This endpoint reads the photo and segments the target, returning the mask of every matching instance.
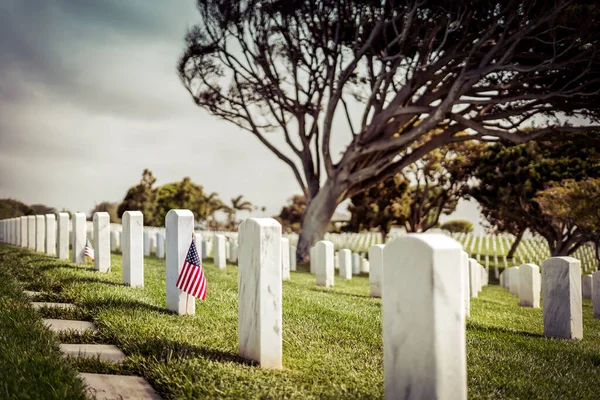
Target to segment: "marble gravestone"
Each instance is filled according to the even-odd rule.
[[[348,249],[341,249],[339,253],[340,264],[339,275],[342,279],[352,279],[352,252]]]
[[[161,230],[156,233],[156,244],[157,242],[156,254],[157,258],[164,259],[165,257],[165,235],[164,231]],[[197,244],[197,248],[201,251],[202,247]]]
[[[290,280],[290,257],[289,240],[286,238],[281,238],[282,261],[282,280]],[[237,245],[236,247],[236,253],[237,251]],[[233,246],[232,249],[233,252]]]
[[[69,214],[65,212],[60,212],[62,213],[58,213],[57,220],[57,258],[67,260],[69,257]]]
[[[56,216],[53,214],[47,214],[43,217],[45,217],[45,251],[46,254],[52,256],[56,256]]]
[[[148,230],[144,230],[143,233],[143,252],[144,256],[150,256],[151,248],[150,232]]]
[[[28,245],[27,247],[32,250],[35,250],[36,246],[36,218],[34,215],[31,215],[27,216],[27,231],[28,237],[27,241]]]
[[[479,270],[479,265],[476,259],[470,258],[468,259],[469,267],[469,284],[470,298],[478,298],[479,289],[478,282],[480,277]]]
[[[238,250],[239,246],[237,240],[233,239],[231,242],[230,246],[231,260],[232,263],[237,263],[238,255]],[[288,242],[288,266],[289,264],[289,240]],[[289,272],[289,267],[288,270]]]
[[[315,274],[316,272],[316,266],[317,262],[316,253],[316,249],[313,245],[310,249],[309,254],[309,269],[311,274]]]
[[[593,289],[593,278],[591,274],[587,274],[589,275],[582,275],[581,279],[582,293],[582,298],[585,299],[592,299]]]
[[[241,357],[256,361],[264,368],[282,369],[282,290],[281,267],[281,225],[275,220],[271,218],[249,218],[242,222],[239,227],[238,288],[238,323],[239,353]]]
[[[110,240],[110,215],[106,212],[95,212],[93,215],[93,221],[94,251],[94,270],[104,273],[109,272],[111,265]]]
[[[381,244],[370,246],[368,253],[370,263],[369,280],[370,292],[370,296],[380,298],[382,297],[383,264],[383,253],[385,245]]]
[[[577,259],[570,257],[553,257],[544,261],[542,265],[542,289],[543,309],[544,335],[548,337],[555,337],[569,339],[583,339],[582,305],[581,282],[581,268],[580,263]]]
[[[316,243],[315,247],[316,261],[317,259],[316,268],[316,285],[328,288],[334,286],[334,277],[335,273],[334,264],[334,246],[331,241],[323,240]]]
[[[176,284],[191,244],[194,226],[194,214],[189,210],[170,210],[165,218],[166,234],[166,306],[168,310],[175,312],[180,315],[195,315],[195,298],[177,288]],[[198,242],[195,247],[199,247]]]
[[[85,253],[84,253],[86,242],[86,214],[77,212],[72,214],[72,262],[77,264],[81,264],[85,263]]]
[[[520,274],[519,271],[520,267],[513,267],[509,269],[509,276],[510,274],[509,283],[509,290],[510,294],[517,296],[519,295],[520,286],[519,283]]]
[[[127,211],[123,214],[122,221],[122,264],[123,262],[122,277],[123,283],[132,287],[144,287],[144,227],[143,225],[144,221],[142,212],[138,211]]]
[[[35,215],[35,252],[45,252],[45,235],[46,231],[45,224],[45,215]]]
[[[110,246],[111,252],[116,252],[118,246],[117,245],[117,234],[118,232],[114,230],[111,230],[110,235]]]
[[[214,264],[216,268],[223,269],[226,267],[226,239],[224,235],[218,234],[214,236]]]
[[[519,276],[518,280],[519,284],[519,305],[525,307],[540,308],[541,277],[538,266],[534,264],[525,264],[520,266],[518,272]]]
[[[411,234],[393,240],[384,248],[383,312],[384,392],[385,399],[450,399],[467,400],[466,359],[466,331],[462,283],[463,271],[461,256],[462,248],[458,242],[441,234]]]
[[[600,289],[599,289],[592,291],[593,311],[594,318],[600,319]],[[600,271],[598,271],[593,273],[593,284],[592,282],[593,287],[600,288]]]
[[[465,318],[470,317],[470,299],[471,295],[470,288],[470,277],[469,260],[469,256],[467,252],[463,251],[461,253],[461,266],[462,272],[461,279],[462,277],[461,286],[464,306]]]
[[[20,219],[20,233],[21,231],[20,245],[23,247],[28,247],[28,220],[27,216],[21,216]]]
[[[352,274],[355,275],[361,274],[360,273],[361,260],[361,256],[359,253],[355,252],[353,253],[352,254]]]
[[[295,246],[290,246],[289,261],[290,259],[290,271],[295,272],[296,270],[297,263],[296,258],[296,250],[297,250]]]
[[[202,247],[201,245],[203,241],[203,238],[201,234],[199,233],[194,233],[194,235],[196,246],[196,250],[201,261],[203,257],[202,253]]]

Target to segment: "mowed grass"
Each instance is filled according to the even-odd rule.
[[[237,267],[229,264],[225,270],[218,270],[209,262],[205,262],[209,290],[206,302],[196,301],[196,316],[177,316],[165,311],[165,261],[151,257],[145,259],[145,286],[142,290],[121,286],[121,256],[113,254],[111,271],[106,274],[95,273],[90,265],[78,266],[9,246],[0,246],[0,258],[11,261],[0,263],[0,269],[26,283],[24,288],[49,292],[44,300],[73,302],[80,307],[77,312],[43,311],[54,317],[70,318],[76,317],[94,321],[99,327],[99,334],[82,337],[65,335],[61,339],[66,342],[89,342],[115,344],[129,356],[123,366],[113,366],[96,360],[72,361],[73,368],[83,372],[133,374],[145,377],[165,399],[230,398],[343,398],[358,399],[383,397],[383,361],[381,300],[368,298],[368,277],[361,276],[349,281],[338,279],[333,289],[317,289],[314,276],[304,272],[292,273],[292,281],[283,283],[283,371],[264,370],[238,357],[237,330]],[[469,399],[600,399],[599,371],[600,361],[600,321],[593,319],[591,302],[584,301],[584,340],[572,341],[543,338],[542,309],[526,309],[518,306],[518,299],[497,286],[488,286],[472,303],[472,316],[467,325],[467,355]]]
[[[58,339],[44,327],[40,318],[29,304],[29,300],[16,280],[14,271],[22,267],[24,260],[15,257],[13,253],[2,248],[0,254],[0,399],[84,399],[82,382],[76,377],[76,371],[60,356]]]

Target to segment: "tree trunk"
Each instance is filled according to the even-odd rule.
[[[518,247],[518,246],[521,242],[524,235],[526,229],[521,229],[516,236],[515,240],[512,245],[507,255],[507,258],[512,259],[514,258],[514,255]]]
[[[344,192],[345,188],[334,180],[329,179],[319,191],[316,196],[309,201],[302,218],[301,226],[296,256],[298,262],[307,262],[310,249],[315,243],[323,237],[325,228],[330,221],[338,205],[343,199],[340,200],[340,195]]]

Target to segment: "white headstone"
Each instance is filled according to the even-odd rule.
[[[114,230],[111,230],[110,235],[110,247],[112,252],[116,252],[118,246],[117,245],[117,240],[118,232]]]
[[[222,269],[226,267],[226,239],[224,235],[218,234],[214,236],[214,264],[216,268]]]
[[[57,258],[67,260],[69,257],[69,214],[65,212],[60,212],[62,213],[58,213],[57,220]]]
[[[198,253],[199,258],[202,259],[203,257],[203,255],[201,254],[202,250],[201,242],[202,243],[203,242],[203,238],[201,234],[199,233],[194,233],[195,241],[196,245],[196,249]]]
[[[105,273],[109,271],[111,266],[110,240],[110,215],[106,212],[95,212],[93,215],[93,221],[94,251],[94,269],[102,273]]]
[[[519,276],[518,280],[519,284],[519,301],[520,306],[527,307],[540,308],[541,277],[538,266],[534,264],[525,264],[517,268]]]
[[[237,263],[238,255],[238,250],[239,246],[237,240],[232,240],[231,245],[230,243],[231,262],[233,263]],[[289,240],[288,242],[288,251],[289,249]],[[288,252],[288,258],[289,256],[289,250]]]
[[[35,215],[35,221],[36,225],[35,226],[36,231],[35,238],[36,243],[35,246],[35,252],[45,252],[45,235],[46,231],[45,224],[45,215]]]
[[[122,259],[123,264],[122,275],[123,283],[132,287],[144,287],[144,225],[143,214],[139,211],[127,211],[123,214],[122,221]]]
[[[369,276],[370,290],[370,297],[382,297],[383,264],[383,252],[386,245],[380,244],[369,247],[369,253],[370,268]],[[340,276],[341,274],[341,267],[340,269]]]
[[[311,274],[315,274],[317,269],[316,247],[312,246],[309,251],[309,269]]]
[[[28,239],[27,241],[29,250],[30,249],[35,250],[36,246],[36,218],[34,215],[30,215],[28,216],[27,217],[27,226]]]
[[[344,279],[352,279],[352,252],[348,249],[343,249],[339,251],[340,265],[339,276]]]
[[[594,318],[600,319],[600,289],[596,290],[593,290],[592,292],[593,308],[593,312]],[[593,287],[600,288],[600,271],[598,271],[593,273]]]
[[[84,213],[72,213],[72,233],[73,231],[72,240],[72,262],[77,264],[81,264],[85,263],[85,253],[84,253],[86,242],[86,217]]]
[[[239,353],[242,357],[256,361],[264,368],[282,369],[282,290],[281,267],[281,226],[276,220],[269,218],[249,218],[242,222],[239,227],[238,296],[238,321]]]
[[[281,237],[281,241],[282,261],[282,280],[290,280],[290,256],[289,239]],[[237,245],[236,250],[237,252]]]
[[[544,335],[550,337],[556,337],[570,339],[583,339],[582,306],[581,283],[581,267],[579,261],[571,257],[553,257],[544,261],[542,267],[542,291],[543,307]]]
[[[156,233],[156,239],[157,247],[156,254],[157,258],[161,258],[161,259],[165,258],[165,235],[164,231],[161,230]],[[201,247],[201,246],[196,245],[198,246],[200,251]]]
[[[469,289],[471,298],[478,298],[479,289],[478,282],[480,277],[479,272],[479,264],[476,259],[470,258],[468,259],[469,265]]]
[[[592,299],[593,287],[593,279],[591,274],[587,275],[582,275],[581,279],[582,285],[582,298],[585,299]]]
[[[361,260],[361,256],[359,253],[355,252],[352,255],[352,274],[355,275],[361,274],[360,273]]]
[[[518,267],[513,267],[509,269],[510,278],[509,279],[509,290],[510,294],[517,296],[519,296],[520,284],[519,286],[520,274],[519,272],[520,268]]]
[[[334,246],[332,242],[323,240],[316,243],[315,250],[317,263],[316,270],[316,286],[331,287],[334,285],[334,276],[335,272],[334,265]]]
[[[461,265],[461,245],[447,236],[436,234],[412,234],[394,240],[387,244],[384,251],[383,310],[384,394],[386,399],[467,399],[466,368],[466,345],[464,307],[462,289],[463,269]]]
[[[28,237],[29,239],[28,230],[28,217],[26,216],[21,216],[20,219],[21,234],[20,245],[23,247],[28,247]]]
[[[144,230],[143,233],[143,240],[144,252],[144,256],[150,256],[151,244],[150,237],[150,233],[148,230]]]
[[[361,258],[361,263],[360,272],[363,273],[369,273],[370,269],[370,263],[368,259],[366,258]]]
[[[194,214],[189,210],[170,210],[165,218],[166,234],[166,301],[167,309],[182,315],[195,315],[195,298],[180,290],[176,285],[179,274],[182,268],[191,244],[194,225]]]
[[[45,214],[45,230],[46,228],[45,237],[45,251],[47,255],[54,256],[56,255],[56,216],[53,214]]]
[[[294,272],[296,271],[296,267],[297,263],[296,258],[296,250],[297,250],[295,246],[290,246],[290,256],[289,254],[290,260],[290,270]]]
[[[469,257],[468,253],[462,250],[461,255],[461,267],[463,271],[461,276],[462,280],[461,285],[464,307],[465,317],[466,318],[470,317],[470,299],[471,295],[470,288],[470,278]]]

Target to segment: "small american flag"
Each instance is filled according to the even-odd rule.
[[[86,236],[86,245],[84,251],[84,255],[94,261],[94,250],[88,238]]]
[[[192,241],[178,278],[176,285],[179,289],[197,298],[204,300],[206,296],[207,286],[206,277],[205,277],[194,239],[192,237]]]

